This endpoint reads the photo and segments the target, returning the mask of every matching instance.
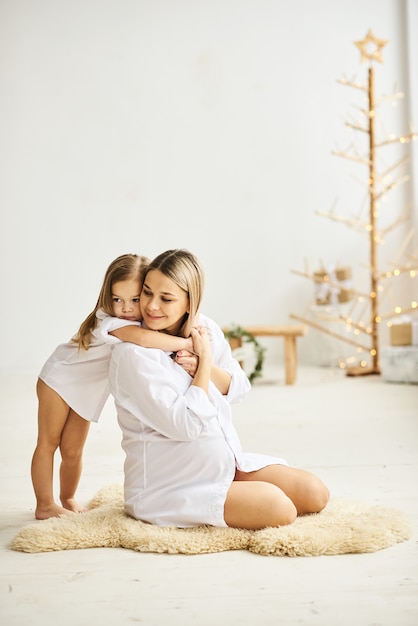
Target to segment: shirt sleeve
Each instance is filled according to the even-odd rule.
[[[237,360],[232,356],[232,352],[229,343],[226,339],[219,325],[209,318],[202,315],[199,321],[201,325],[207,327],[211,342],[213,364],[227,371],[231,376],[230,386],[226,398],[230,403],[236,403],[242,401],[251,388],[251,384],[247,376]]]
[[[101,343],[107,343],[114,344],[122,342],[117,337],[109,334],[110,332],[129,325],[141,326],[141,323],[136,321],[126,320],[110,316],[106,314],[100,309],[99,309],[96,314],[98,321],[96,328],[91,332],[95,340]]]
[[[192,385],[189,375],[163,351],[150,348],[145,348],[129,343],[124,343],[115,347],[112,357],[110,372],[110,381],[112,392],[118,406],[135,416],[147,427],[156,431],[170,439],[180,441],[195,440],[200,434],[206,421],[216,417],[217,410],[202,389]]]

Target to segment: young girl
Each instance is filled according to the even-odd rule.
[[[155,258],[146,269],[140,303],[143,325],[150,329],[174,335],[191,336],[193,340],[193,352],[198,356],[196,368],[181,368],[161,350],[146,350],[131,343],[120,342],[112,352],[109,373],[111,392],[114,397],[123,438],[122,445],[125,452],[124,477],[125,510],[131,517],[159,525],[187,527],[205,524],[253,529],[290,524],[299,515],[318,512],[328,503],[329,491],[319,478],[304,470],[292,467],[283,459],[262,454],[244,452],[232,420],[231,403],[241,401],[250,389],[250,384],[244,372],[231,354],[230,348],[219,326],[199,312],[203,291],[203,272],[196,257],[186,250],[169,250]]]
[[[147,347],[159,348],[169,352],[192,349],[192,339],[172,336],[141,328],[139,301],[144,272],[149,262],[146,257],[133,254],[125,254],[115,259],[107,269],[102,287],[95,307],[81,325],[77,334],[70,342],[59,345],[45,363],[37,380],[38,412],[38,439],[32,460],[31,473],[36,499],[35,517],[40,520],[66,513],[84,511],[83,507],[75,501],[75,494],[81,474],[83,449],[91,422],[97,422],[104,405],[109,395],[108,372],[112,347],[122,339]],[[53,465],[55,452],[59,446],[61,455],[60,478],[60,498],[62,507],[55,503],[53,493]],[[118,329],[125,327],[123,337],[118,338]]]

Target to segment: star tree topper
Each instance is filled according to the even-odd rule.
[[[354,43],[359,49],[361,53],[361,61],[369,60],[371,61],[375,60],[381,63],[383,62],[382,55],[382,49],[388,42],[388,40],[380,39],[376,38],[373,33],[370,28],[364,40],[356,41]]]

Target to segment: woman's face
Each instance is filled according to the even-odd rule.
[[[143,320],[147,327],[152,330],[166,331],[172,334],[177,334],[183,322],[184,315],[189,312],[189,301],[188,294],[173,281],[158,270],[151,270],[147,273],[140,296],[140,304]]]

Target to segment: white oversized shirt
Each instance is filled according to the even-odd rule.
[[[42,367],[39,377],[49,386],[56,391],[75,412],[88,421],[97,422],[110,392],[108,378],[109,365],[112,347],[121,341],[109,332],[128,325],[140,325],[140,323],[108,316],[100,309],[96,314],[98,321],[97,325],[92,334],[92,340],[88,350],[79,349],[78,345],[72,341],[58,345]]]
[[[243,370],[232,356],[230,348],[220,328],[209,318],[201,316],[198,324],[208,327],[212,347],[213,363],[229,372],[232,377],[228,394],[224,397],[212,382],[208,395],[200,388],[191,384],[193,380],[184,369],[173,361],[170,354],[161,350],[146,348],[127,343],[120,343],[113,348],[109,372],[111,392],[115,399],[119,424],[122,430],[122,446],[125,452],[124,483],[125,511],[134,518],[160,525],[187,527],[203,524],[226,526],[224,519],[224,505],[227,492],[234,478],[236,468],[249,472],[271,464],[288,464],[282,459],[259,454],[243,453],[237,432],[232,422],[231,403],[243,400],[251,385]]]

